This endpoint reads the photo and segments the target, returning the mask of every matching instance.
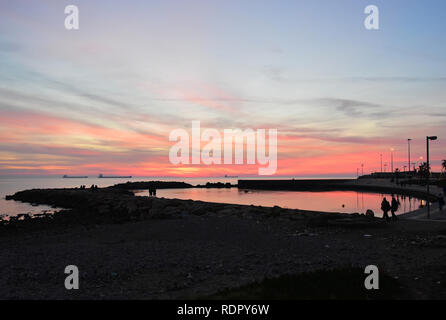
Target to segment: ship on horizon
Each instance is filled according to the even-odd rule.
[[[88,178],[88,176],[75,176],[63,175],[63,178]]]
[[[99,174],[98,177],[99,178],[132,178],[132,176],[104,176],[103,174]]]

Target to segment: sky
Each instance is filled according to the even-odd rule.
[[[439,140],[431,142],[432,169],[439,171],[441,159],[446,159],[446,22],[446,2],[442,0],[340,0],[272,1],[196,0],[124,1],[0,0],[0,175],[121,174],[139,176],[188,176],[257,175],[259,165],[174,165],[169,162],[169,133],[178,127],[190,131],[192,121],[199,120],[202,128],[214,128],[220,131],[231,128],[278,129],[277,176],[354,176],[364,163],[364,173],[379,171],[381,154],[386,170],[390,170],[391,148],[394,148],[394,167],[403,170],[407,162],[407,139],[411,137],[412,163],[426,159],[425,136],[437,135]],[[380,9],[380,30],[368,30],[364,27],[365,7],[372,4]],[[72,4],[79,7],[79,30],[66,30],[64,8]]]

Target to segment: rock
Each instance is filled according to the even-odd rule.
[[[160,199],[154,198],[152,202],[152,206],[149,212],[149,215],[153,218],[163,218],[164,213],[165,215],[165,209],[164,211],[165,206],[165,202],[164,201]]]
[[[366,217],[373,218],[374,218],[375,215],[374,214],[373,210],[369,209],[366,211]]]
[[[190,210],[190,214],[196,215],[200,216],[206,214],[207,211],[206,206],[200,203],[195,203]]]
[[[325,216],[317,216],[313,217],[310,217],[307,222],[307,226],[310,227],[318,227],[327,226],[328,224],[328,218]]]
[[[281,213],[282,208],[278,206],[274,206],[271,210],[271,215],[272,217],[276,217],[280,216],[280,211]]]
[[[235,214],[235,211],[230,208],[225,208],[227,209],[220,210],[217,212],[220,216],[221,215],[227,216]]]

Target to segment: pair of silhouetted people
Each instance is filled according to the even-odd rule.
[[[398,209],[400,204],[398,200],[393,196],[390,204],[386,197],[385,196],[381,204],[381,208],[383,212],[383,219],[387,220],[385,221],[391,221],[389,220],[392,218],[393,222],[397,220],[397,215],[396,217],[395,213]],[[392,216],[391,218],[390,218],[388,214],[389,211],[391,211]]]
[[[92,191],[98,190],[98,186],[93,184],[92,184],[90,188],[91,192]],[[85,185],[81,185],[80,188],[80,190],[86,190],[86,186]]]
[[[154,187],[149,187],[149,195],[152,196],[156,196],[156,188]]]

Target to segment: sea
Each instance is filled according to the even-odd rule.
[[[235,188],[211,189],[201,188],[193,188],[189,189],[163,189],[157,190],[157,197],[198,200],[211,202],[269,206],[278,206],[286,208],[333,212],[356,213],[364,213],[369,209],[374,211],[376,216],[382,216],[380,205],[383,197],[391,198],[389,194],[349,191],[335,191],[313,192],[288,191],[242,190]],[[44,177],[30,176],[2,176],[0,180],[0,217],[7,217],[25,213],[31,215],[43,213],[51,213],[60,209],[42,205],[34,205],[11,200],[5,200],[5,196],[23,190],[37,188],[65,188],[78,187],[83,184],[89,187],[94,184],[100,187],[105,187],[120,183],[140,181],[182,181],[193,185],[206,184],[206,182],[219,182],[236,184],[238,179],[257,179],[251,177],[202,177],[198,178],[158,177],[106,178],[91,177],[87,178],[63,178],[59,176],[48,176]],[[424,205],[424,201],[416,198],[398,196],[401,205],[397,215],[415,210]],[[138,196],[149,196],[148,190],[139,190],[134,193]],[[325,177],[280,177],[280,179],[294,178],[299,179],[324,178]]]

